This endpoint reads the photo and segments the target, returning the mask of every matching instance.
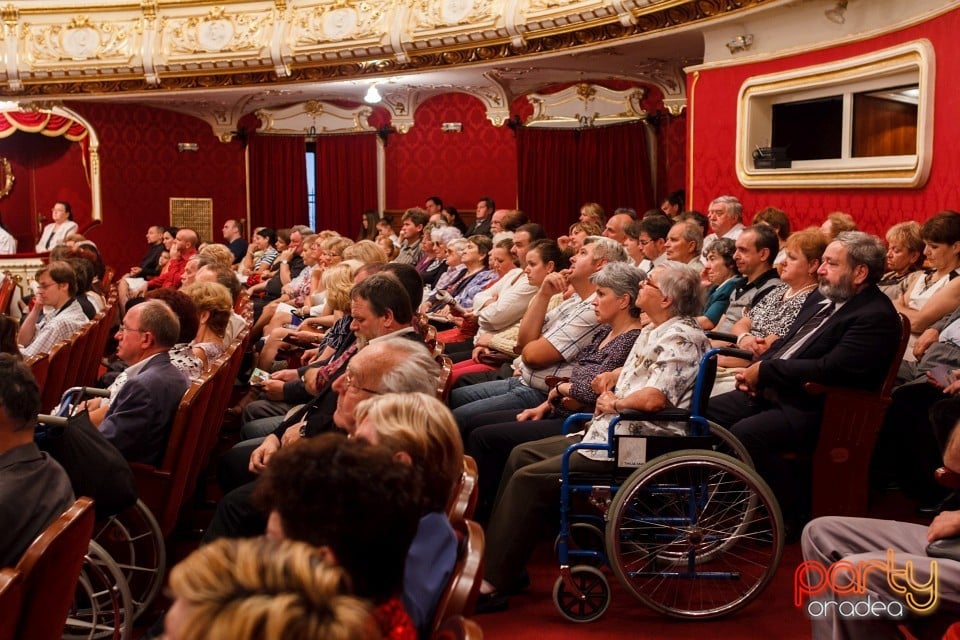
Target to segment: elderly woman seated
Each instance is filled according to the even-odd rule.
[[[190,343],[192,355],[199,360],[202,370],[208,369],[212,361],[224,352],[223,338],[233,309],[232,299],[229,291],[221,284],[209,282],[196,282],[186,287],[183,291],[196,305],[199,319],[199,327],[196,334]]]
[[[485,560],[486,578],[482,591],[489,608],[506,605],[505,595],[523,588],[523,567],[537,543],[537,535],[545,524],[559,519],[559,483],[562,455],[568,446],[579,441],[594,443],[607,442],[609,421],[625,410],[653,412],[669,407],[689,407],[700,360],[710,345],[695,319],[704,304],[699,271],[686,265],[668,261],[652,271],[642,285],[637,304],[650,320],[637,339],[622,368],[597,376],[592,385],[598,394],[594,419],[588,425],[584,435],[556,436],[516,447],[510,455],[487,531]],[[607,472],[612,464],[605,451],[581,450],[570,456],[570,471]],[[642,422],[623,422],[617,428],[625,433],[684,433],[684,426],[665,426]]]

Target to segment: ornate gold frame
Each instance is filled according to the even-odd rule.
[[[4,157],[0,157],[0,172],[2,172],[2,186],[0,186],[0,198],[4,198],[11,193],[15,179],[11,164],[8,159]]]

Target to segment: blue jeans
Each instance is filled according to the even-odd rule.
[[[537,406],[547,399],[547,394],[524,384],[519,377],[513,377],[506,380],[498,380],[472,385],[454,390],[450,398],[450,405],[459,425],[463,427],[470,417],[490,412],[512,409],[520,410]]]

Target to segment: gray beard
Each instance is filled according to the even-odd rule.
[[[819,286],[820,293],[826,298],[835,303],[842,303],[852,298],[855,293],[852,283],[846,278],[836,285],[831,285],[825,282],[821,279]]]

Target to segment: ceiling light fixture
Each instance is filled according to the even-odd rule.
[[[848,0],[838,0],[833,8],[825,11],[825,15],[828,20],[837,24],[845,24],[845,11],[847,10]]]
[[[747,50],[752,46],[754,38],[752,34],[743,34],[737,36],[726,43],[726,46],[732,55],[733,54]]]
[[[375,84],[372,84],[369,88],[364,97],[364,101],[369,104],[376,104],[382,102],[382,97]]]

